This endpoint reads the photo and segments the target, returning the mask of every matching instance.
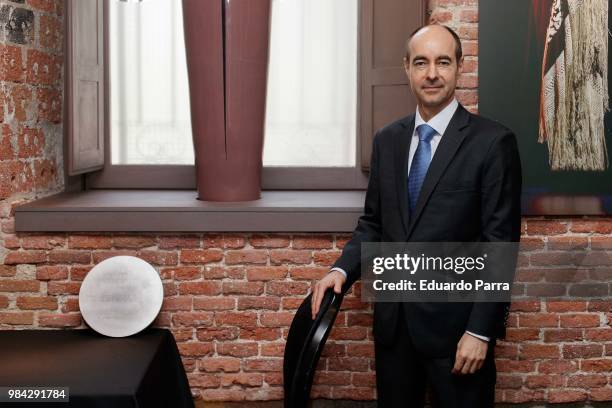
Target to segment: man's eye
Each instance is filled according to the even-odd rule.
[[[425,62],[423,61],[417,61],[413,64],[416,66],[421,67],[425,65]]]
[[[446,61],[447,60],[443,61],[440,61],[439,64],[445,66],[446,66],[450,65],[450,61]]]

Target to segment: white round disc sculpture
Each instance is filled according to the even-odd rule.
[[[126,337],[137,333],[143,330],[152,323],[157,316],[161,308],[163,300],[163,285],[157,272],[150,264],[139,258],[131,256],[115,256],[101,262],[91,269],[82,283],[79,295],[79,302],[80,310],[85,321],[92,329],[101,334],[113,337]]]

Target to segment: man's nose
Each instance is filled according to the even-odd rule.
[[[437,69],[436,64],[429,64],[427,69],[426,76],[427,74],[427,79],[431,80],[435,80],[437,77]]]

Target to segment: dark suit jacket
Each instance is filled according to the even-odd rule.
[[[431,162],[414,211],[409,211],[407,186],[408,158],[415,120],[415,114],[391,124],[378,131],[374,139],[369,182],[365,201],[364,210],[351,239],[334,265],[346,271],[348,276],[344,289],[350,287],[361,275],[361,242],[499,242],[518,242],[520,238],[520,221],[521,168],[516,139],[512,131],[498,123],[470,113],[459,105],[439,143]],[[503,303],[401,303],[375,303],[373,333],[377,342],[388,343],[394,339],[399,307],[403,307],[411,338],[416,348],[427,355],[444,357],[455,354],[457,343],[466,330],[493,338],[504,337],[508,305]]]

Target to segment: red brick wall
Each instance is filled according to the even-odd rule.
[[[12,209],[16,204],[61,190],[63,177],[61,149],[62,75],[62,9],[60,0],[5,2],[0,8],[2,22],[1,113],[2,138],[0,145],[0,261],[0,329],[83,327],[76,300],[80,283],[92,266],[110,255],[131,254],[151,262],[161,274],[167,295],[156,325],[171,328],[178,342],[195,396],[207,400],[268,400],[281,398],[283,341],[294,311],[308,291],[312,280],[324,275],[346,241],[348,235],[246,234],[14,234]],[[498,345],[498,401],[514,402],[612,401],[612,304],[594,302],[538,302],[515,303],[509,321],[508,340]],[[313,393],[315,397],[374,400],[373,345],[371,339],[371,308],[353,297],[348,297],[324,352]],[[570,245],[579,248],[612,248],[612,218],[575,218],[556,219],[530,218],[524,220],[520,279],[525,282],[540,278],[544,265],[560,271],[564,263],[558,252]],[[477,2],[473,0],[437,0],[430,3],[432,18],[455,27],[462,37],[466,56],[466,73],[457,92],[461,101],[475,111],[477,106]],[[7,21],[23,21],[16,33],[5,28]]]

